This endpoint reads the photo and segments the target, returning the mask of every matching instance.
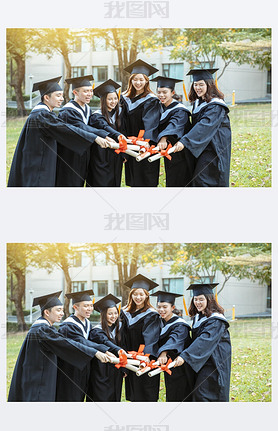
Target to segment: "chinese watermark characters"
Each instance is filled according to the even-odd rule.
[[[156,229],[163,230],[169,230],[169,213],[123,213],[125,214],[117,213],[110,213],[103,215],[106,221],[105,230],[152,230]]]
[[[104,18],[134,18],[138,19],[143,18],[143,19],[156,17],[163,18],[169,18],[169,1],[112,1],[104,3],[104,7],[107,9]]]

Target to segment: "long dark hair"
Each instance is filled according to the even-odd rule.
[[[136,73],[131,75],[128,82],[128,86],[125,95],[126,97],[133,98],[136,96],[136,91],[133,85],[132,86],[132,81],[135,76],[139,74],[137,74]],[[154,94],[150,88],[149,79],[147,75],[143,74],[141,75],[143,75],[145,80],[146,80],[146,84],[145,84],[143,93],[140,96],[140,98],[142,98],[146,96],[147,94],[152,93]]]
[[[206,102],[211,102],[212,98],[216,97],[221,99],[224,100],[224,94],[217,88],[214,80],[212,79],[208,79],[210,80],[204,80],[207,86],[207,89],[206,93],[203,98]],[[198,98],[197,94],[194,89],[194,81],[191,86],[190,91],[188,97],[190,102],[194,102]]]
[[[112,338],[109,330],[109,326],[107,320],[107,312],[108,308],[115,308],[113,307],[108,307],[101,311],[101,326],[104,331],[109,339],[110,341],[115,342],[118,346],[120,342],[120,336],[119,317],[119,312],[117,307],[115,307],[117,310],[118,314],[118,318],[115,323],[115,340]]]
[[[207,305],[203,313],[206,317],[210,317],[215,311],[224,315],[224,310],[217,302],[214,295],[213,294],[207,295],[206,294],[204,295],[207,301]],[[194,303],[194,296],[191,301],[190,306],[188,312],[190,316],[191,317],[192,317],[199,313]]]
[[[136,289],[131,289],[131,291],[130,291],[127,305],[125,309],[126,312],[132,313],[136,311],[136,305],[132,298],[132,295]],[[147,290],[143,289],[144,293],[146,294],[146,298],[144,302],[144,305],[141,311],[141,313],[145,311],[150,308],[155,308],[151,305],[149,297],[149,293]]]
[[[102,95],[100,99],[100,104],[102,116],[103,115],[107,121],[109,125],[111,125],[109,112],[107,106],[106,100],[109,93],[105,93],[107,94]],[[118,103],[115,108],[116,118],[115,124],[116,128],[116,130],[119,130],[120,128],[120,122],[119,107],[119,103]],[[119,97],[117,92],[115,91],[116,96],[117,95],[118,100],[119,102]]]

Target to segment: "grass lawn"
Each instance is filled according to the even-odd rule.
[[[232,131],[232,155],[230,185],[234,187],[271,187],[271,104],[250,104],[231,107],[230,111],[230,115]],[[11,118],[7,118],[7,179],[8,177],[13,155],[19,135],[26,119]],[[165,181],[164,162],[161,160],[159,187],[165,187]],[[122,186],[124,186],[124,177],[123,175]]]
[[[230,329],[233,353],[232,358],[231,392],[230,390],[231,401],[236,402],[267,402],[271,401],[271,319],[249,319],[247,320],[237,320],[230,323]],[[13,370],[21,345],[25,337],[26,333],[20,333],[14,334],[8,333],[7,340],[7,394],[8,392]],[[159,402],[165,401],[165,394],[164,379],[161,378]],[[122,401],[125,401],[123,390]]]

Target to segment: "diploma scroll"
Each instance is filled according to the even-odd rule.
[[[149,372],[148,375],[150,377],[152,377],[158,374],[159,374],[164,371],[169,372],[167,373],[171,374],[171,370],[170,372],[169,369],[175,366],[176,362],[177,361],[173,361],[169,360],[166,365],[163,366],[163,365],[156,369]],[[170,361],[172,362],[169,362]]]
[[[171,160],[171,156],[169,155],[175,151],[175,148],[169,145],[166,150],[163,150],[159,153],[148,158],[148,160],[150,163],[155,161],[158,160],[163,157],[167,157],[170,161]]]

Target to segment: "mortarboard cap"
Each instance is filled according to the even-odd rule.
[[[115,296],[111,294],[109,294],[107,295],[96,302],[95,302],[94,306],[94,310],[100,313],[102,311],[107,308],[114,307],[116,307],[116,303],[117,304],[122,301],[121,300]]]
[[[62,76],[58,77],[43,81],[39,82],[33,84],[33,88],[32,91],[40,91],[41,96],[57,91],[62,91],[62,89],[59,83],[59,82]]]
[[[193,296],[204,295],[209,294],[213,294],[213,289],[220,283],[210,283],[208,284],[192,284],[186,289],[189,290],[193,290]]]
[[[121,86],[111,79],[109,79],[100,85],[94,88],[94,96],[99,97],[99,98],[104,95],[108,93],[115,92]]]
[[[88,86],[91,87],[92,85],[90,81],[92,81],[94,80],[93,75],[88,75],[79,77],[73,78],[69,78],[64,80],[69,84],[72,84],[72,90],[76,89],[76,88]]]
[[[88,290],[77,292],[65,294],[65,295],[68,299],[72,299],[72,304],[85,301],[92,301],[91,296],[89,295],[94,295],[94,293],[92,289]]]
[[[176,298],[179,297],[183,296],[182,294],[178,294],[169,292],[162,291],[158,291],[156,292],[151,294],[150,296],[157,296],[157,302],[166,302],[171,304],[174,305],[175,301]]]
[[[182,82],[182,80],[178,79],[177,79],[166,77],[159,76],[152,79],[150,81],[157,82],[157,86],[158,88],[165,87],[172,89],[174,89],[177,82]]]
[[[149,291],[158,286],[158,284],[150,279],[140,274],[137,275],[131,279],[127,280],[124,284],[126,286],[132,289],[141,288],[146,290]]]
[[[202,80],[206,80],[213,79],[212,73],[213,74],[220,69],[216,68],[214,69],[192,69],[186,74],[188,75],[192,75],[193,77],[193,82],[199,81]]]
[[[53,293],[46,295],[34,298],[32,307],[39,305],[41,307],[41,311],[42,311],[49,308],[60,305],[63,305],[61,301],[60,302],[59,297],[62,292],[63,291],[58,291],[60,292]]]
[[[159,70],[147,63],[142,60],[139,59],[134,62],[126,67],[124,70],[129,73],[132,74],[143,74],[147,76],[149,76],[153,74]]]

